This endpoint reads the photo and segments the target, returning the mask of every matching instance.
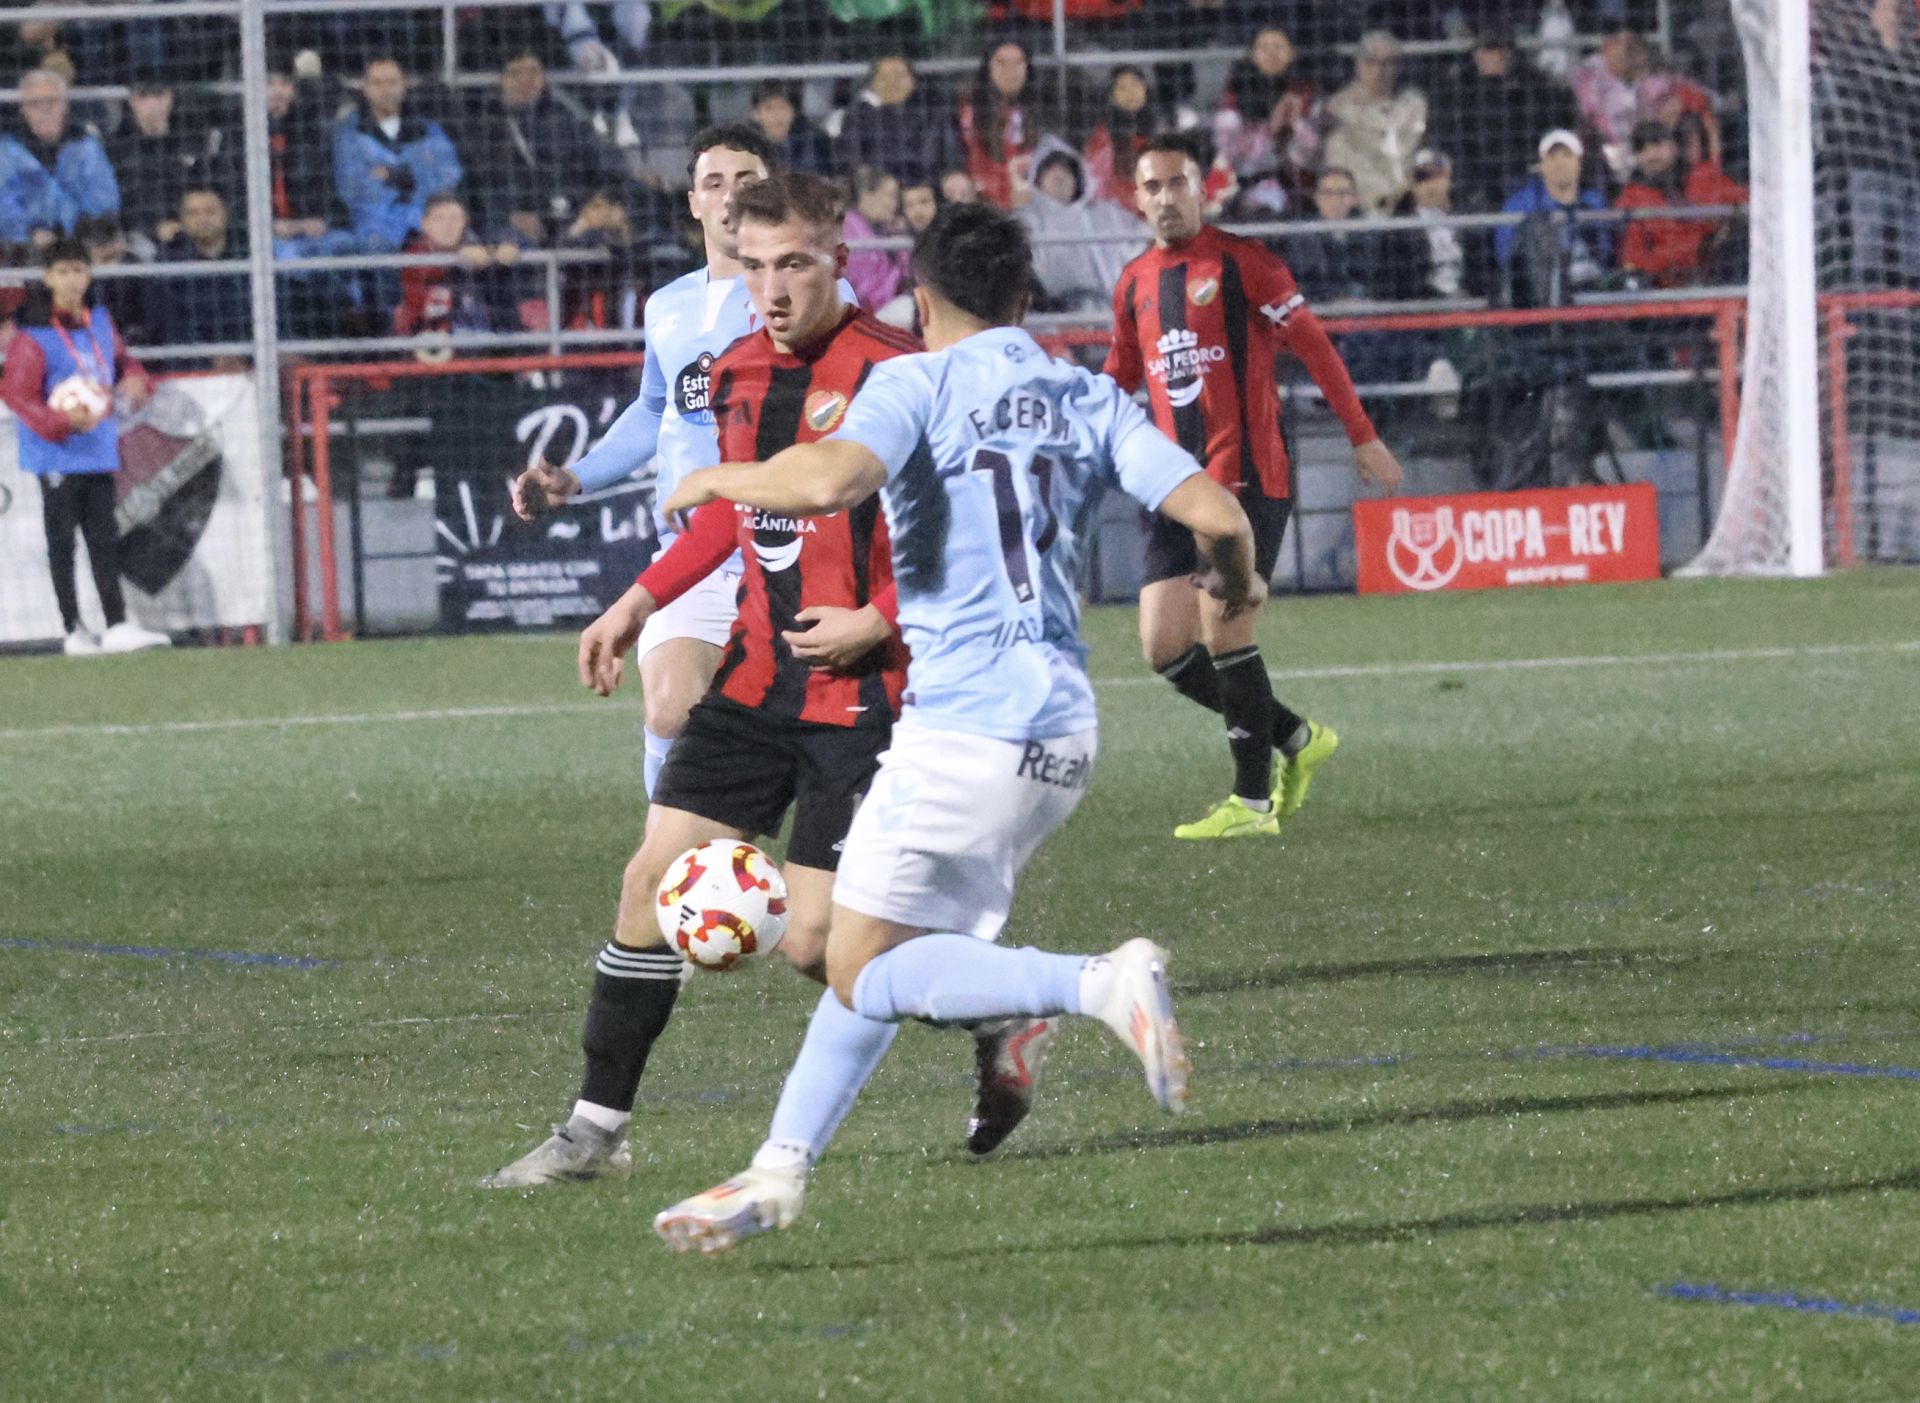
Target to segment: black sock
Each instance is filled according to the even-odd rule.
[[[1208,665],[1212,660],[1203,645],[1196,644],[1177,659],[1158,670],[1182,695],[1215,713],[1222,712],[1220,684],[1214,667]],[[1304,728],[1307,720],[1273,697],[1272,702],[1274,719],[1272,746],[1288,755],[1296,753],[1305,743]]]
[[[1275,705],[1271,684],[1259,650],[1256,645],[1214,657],[1213,662],[1235,770],[1234,794],[1244,799],[1264,801],[1270,798],[1272,787],[1271,766],[1275,732],[1273,713]]]
[[[1178,658],[1158,670],[1160,675],[1171,683],[1180,694],[1215,713],[1221,712],[1220,689],[1210,657],[1203,645],[1196,643]]]
[[[618,1111],[631,1111],[648,1054],[667,1025],[680,988],[681,958],[666,948],[637,950],[610,942],[598,955],[592,997],[582,1037],[586,1066],[579,1099]]]

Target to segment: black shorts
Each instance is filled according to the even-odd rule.
[[[837,869],[841,846],[858,805],[889,742],[889,726],[844,727],[774,718],[724,698],[708,698],[694,706],[683,734],[674,743],[656,784],[652,802],[685,811],[756,837],[777,833],[791,805],[795,818],[787,852],[787,861],[829,871]]]
[[[1192,531],[1158,513],[1142,513],[1146,539],[1144,580],[1148,584],[1196,575],[1202,567]],[[1255,491],[1242,491],[1239,498],[1253,529],[1255,569],[1262,579],[1271,582],[1291,512],[1291,499],[1266,497]]]

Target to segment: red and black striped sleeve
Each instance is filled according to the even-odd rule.
[[[1279,346],[1300,360],[1321,392],[1330,410],[1339,418],[1352,444],[1357,446],[1378,437],[1343,361],[1316,315],[1307,304],[1285,262],[1262,245],[1248,243],[1239,260],[1260,320],[1266,323]]]

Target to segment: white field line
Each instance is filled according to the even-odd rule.
[[[213,1036],[228,1037],[263,1032],[276,1036],[300,1033],[348,1033],[376,1029],[525,1020],[532,1017],[548,1015],[523,1012],[501,1012],[440,1016],[416,1016],[347,1023],[306,1023],[277,1025],[261,1030],[245,1028],[239,1030],[187,1028],[108,1034],[38,1038],[34,1046],[57,1046],[122,1043],[149,1040]]]
[[[1849,657],[1920,652],[1920,640],[1874,643],[1794,646],[1673,652],[1342,665],[1272,670],[1275,681],[1362,678],[1700,664]],[[274,728],[360,725],[591,714],[637,720],[637,710],[609,706],[605,701],[439,708],[376,712],[250,717],[128,724],[98,723],[0,729],[0,742],[80,737],[133,737]],[[1164,685],[1144,669],[1138,673],[1094,679],[1099,689]]]

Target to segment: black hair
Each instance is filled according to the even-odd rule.
[[[1164,131],[1148,138],[1138,151],[1136,160],[1149,154],[1158,153],[1178,155],[1191,160],[1204,171],[1207,164],[1195,139],[1185,133],[1174,131]]]
[[[1048,170],[1057,166],[1063,166],[1068,170],[1074,181],[1073,201],[1077,202],[1084,192],[1084,169],[1079,158],[1069,151],[1055,150],[1048,155],[1034,168],[1033,181],[1037,187]]]
[[[79,239],[71,236],[62,236],[54,239],[42,250],[40,262],[43,269],[50,269],[59,263],[76,262],[91,267],[93,262],[87,248]]]
[[[698,160],[708,150],[722,148],[754,156],[761,160],[771,175],[781,164],[774,146],[757,128],[747,124],[727,124],[707,127],[696,134],[691,145],[687,169],[689,182],[693,180]]]
[[[969,315],[993,325],[1015,324],[1032,287],[1032,250],[1025,228],[1017,219],[984,202],[945,206],[915,241],[910,266],[917,282]]]
[[[800,104],[791,85],[782,79],[769,78],[757,81],[750,90],[749,107],[756,108],[768,99],[776,97],[785,98],[798,113]]]

